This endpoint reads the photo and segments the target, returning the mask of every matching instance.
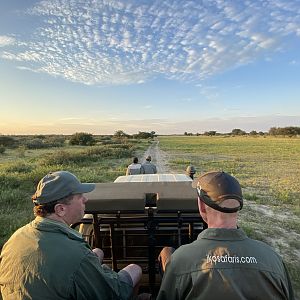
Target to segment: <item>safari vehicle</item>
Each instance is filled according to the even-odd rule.
[[[155,296],[159,288],[161,277],[159,273],[157,257],[164,246],[171,246],[176,248],[183,244],[189,243],[197,238],[198,233],[204,229],[205,224],[199,215],[197,203],[197,195],[191,184],[191,178],[184,174],[148,174],[142,175],[119,176],[113,183],[97,183],[95,190],[88,194],[89,200],[86,204],[86,214],[79,227],[79,230],[91,246],[103,249],[105,255],[104,262],[116,271],[131,263],[139,264],[143,270],[142,291],[149,292]],[[80,225],[75,223],[74,227]]]

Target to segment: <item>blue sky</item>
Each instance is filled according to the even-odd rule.
[[[153,130],[160,134],[209,131],[228,132],[235,128],[246,130],[266,131],[271,127],[300,126],[300,0],[247,0],[241,1],[205,0],[201,1],[175,0],[46,0],[13,0],[7,1],[1,0],[0,5],[0,134],[13,134],[60,133],[67,134],[82,131],[98,134],[110,134],[121,129],[128,133]]]

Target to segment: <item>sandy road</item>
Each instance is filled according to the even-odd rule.
[[[170,173],[170,169],[167,164],[168,159],[168,155],[163,151],[159,148],[159,141],[155,141],[157,140],[153,141],[147,150],[145,151],[143,161],[149,155],[150,155],[152,159],[152,163],[156,165],[158,174],[159,173]]]

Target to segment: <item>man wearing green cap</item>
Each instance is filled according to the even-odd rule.
[[[182,299],[278,299],[294,299],[293,292],[288,273],[280,256],[270,247],[264,243],[248,238],[242,229],[238,228],[237,223],[238,212],[243,206],[242,192],[238,181],[230,175],[224,172],[208,172],[193,181],[193,187],[197,189],[199,211],[208,228],[200,233],[197,240],[190,244],[181,246],[172,255],[172,249],[166,247],[162,251],[160,257],[164,274],[157,300]]]
[[[3,300],[48,299],[130,299],[134,288],[141,278],[141,269],[138,265],[130,264],[118,273],[102,266],[103,251],[97,248],[92,251],[79,233],[68,226],[80,221],[84,214],[85,204],[88,200],[84,194],[92,191],[96,185],[92,183],[81,183],[73,174],[66,171],[51,172],[43,178],[39,183],[36,191],[32,198],[34,205],[35,220],[16,231],[4,246],[0,258],[0,283]]]

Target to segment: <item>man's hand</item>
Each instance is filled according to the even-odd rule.
[[[98,258],[101,265],[104,257],[104,254],[103,250],[100,249],[100,248],[96,248],[92,250],[98,257]]]

